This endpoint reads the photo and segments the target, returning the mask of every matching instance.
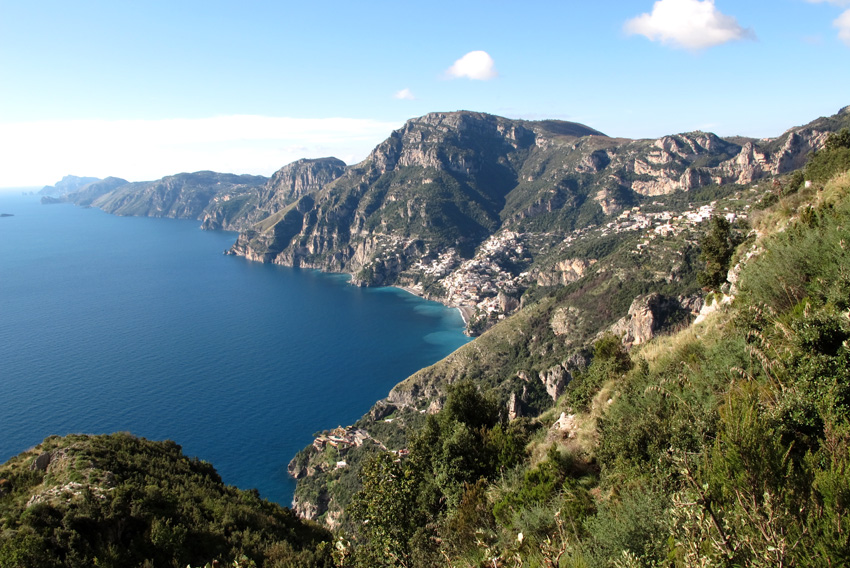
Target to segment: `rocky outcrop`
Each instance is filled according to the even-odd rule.
[[[565,259],[558,262],[549,270],[545,271],[539,271],[536,276],[537,283],[541,286],[548,286],[565,285],[575,281],[584,276],[588,268],[597,262],[595,259],[591,259],[573,258],[574,259]]]
[[[687,321],[701,306],[699,301],[692,298],[683,299],[666,297],[656,293],[638,296],[632,303],[626,316],[617,321],[610,329],[611,333],[621,337],[622,343],[627,346],[639,345],[646,342],[667,326],[673,321]]]
[[[52,460],[52,455],[48,452],[42,453],[34,459],[31,465],[31,469],[35,471],[46,471]]]
[[[558,433],[561,437],[569,439],[575,438],[579,430],[579,425],[574,414],[567,414],[566,412],[562,412],[558,420],[550,427],[550,432]]]
[[[521,398],[513,391],[510,396],[508,401],[507,408],[508,419],[512,421],[522,416],[523,414],[523,404]]]
[[[539,377],[550,397],[555,401],[560,397],[564,390],[571,380],[572,376],[563,365],[559,364],[539,373]]]
[[[319,517],[327,512],[328,508],[328,500],[326,494],[322,493],[315,502],[303,500],[293,500],[292,507],[293,511],[300,519],[316,521]]]
[[[539,377],[550,397],[555,401],[560,397],[573,377],[573,373],[579,370],[584,369],[587,365],[587,360],[583,355],[576,353],[566,360],[559,364],[539,373]]]
[[[550,323],[551,328],[555,335],[564,338],[569,344],[571,336],[578,334],[587,321],[581,310],[574,306],[566,306],[557,308],[552,317]]]

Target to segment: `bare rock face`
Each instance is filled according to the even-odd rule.
[[[299,518],[307,520],[315,520],[327,511],[327,504],[326,500],[322,500],[321,497],[317,503],[313,503],[305,501],[293,501],[293,505],[292,509]]]
[[[385,398],[376,402],[370,410],[370,416],[374,421],[381,420],[390,415],[398,409],[395,406],[389,403]]]
[[[319,190],[327,184],[339,177],[345,172],[346,165],[343,161],[333,157],[314,159],[302,159],[284,166],[272,175],[260,195],[260,203],[266,202],[268,211],[273,214],[278,208],[280,204],[294,201],[302,196]]]
[[[606,150],[601,149],[592,152],[584,157],[576,169],[582,172],[591,172],[595,173],[601,171],[611,163],[611,157]]]
[[[569,338],[569,336],[575,334],[581,327],[584,323],[584,317],[580,310],[573,306],[564,307],[558,308],[553,315],[550,325],[554,333],[558,336]]]
[[[699,294],[688,296],[681,296],[677,298],[677,300],[682,309],[687,310],[693,316],[698,315],[704,304],[705,300],[703,296]]]
[[[565,438],[574,438],[578,431],[579,427],[574,414],[569,414],[562,412],[559,418],[552,426],[550,430],[558,433]]]
[[[519,300],[513,297],[508,295],[503,291],[499,291],[497,298],[500,310],[504,313],[509,314],[518,309],[520,304]]]
[[[548,393],[552,398],[555,402],[562,393],[572,378],[571,374],[565,369],[563,365],[558,364],[545,371],[539,373],[539,377]]]
[[[508,418],[512,421],[524,415],[526,406],[527,394],[527,387],[524,386],[521,395],[517,395],[515,392],[511,393],[507,406],[508,414]],[[527,377],[523,380],[527,381]]]
[[[543,372],[537,373],[548,393],[556,402],[567,386],[573,377],[573,373],[578,370],[583,369],[587,366],[588,361],[583,355],[576,353],[561,363],[550,368]]]
[[[611,327],[611,332],[621,337],[624,345],[632,346],[644,343],[653,337],[664,325],[672,315],[684,309],[678,298],[670,298],[654,293],[636,297],[630,307],[628,313]]]
[[[566,259],[559,262],[553,267],[551,271],[541,272],[537,275],[537,281],[539,285],[544,286],[566,285],[579,279],[585,275],[587,269],[595,263],[595,259]]]
[[[431,402],[428,407],[426,413],[429,414],[437,414],[442,410],[443,406],[443,402],[438,398],[434,398]]]
[[[521,410],[519,398],[515,393],[511,393],[508,403],[507,407],[509,420],[514,420],[520,416],[521,416]]]
[[[618,213],[623,210],[623,206],[617,198],[616,193],[609,188],[603,188],[596,192],[593,197],[594,201],[598,203],[605,215],[612,215]],[[619,179],[614,179],[615,183],[620,183]]]

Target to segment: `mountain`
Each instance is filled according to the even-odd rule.
[[[117,188],[92,203],[134,204],[124,213],[183,215],[196,212],[210,226],[244,227],[232,251],[254,260],[348,272],[361,285],[394,284],[460,307],[477,339],[401,382],[354,424],[322,432],[291,460],[288,470],[298,480],[293,507],[299,517],[319,521],[336,532],[332,561],[344,566],[710,566],[841,566],[850,556],[850,339],[847,241],[850,233],[850,106],[772,139],[726,138],[696,131],[649,140],[615,139],[576,123],[519,121],[473,112],[434,113],[408,121],[360,163],[347,167],[332,158],[294,162],[265,183],[221,193],[190,192]],[[0,560],[37,559],[54,534],[91,534],[60,513],[25,504],[51,498],[54,475],[62,484],[109,477],[85,472],[90,454],[74,460],[73,479],[61,477],[65,464],[39,478],[39,460],[55,460],[51,441],[0,470],[0,493]],[[253,542],[276,542],[267,550],[328,559],[322,535],[282,545],[277,537],[258,536]],[[153,551],[182,553],[180,519],[157,529]],[[147,494],[132,496],[139,512],[164,505]],[[269,560],[266,565],[293,565],[297,559]],[[114,515],[118,528],[133,509]],[[118,455],[150,454],[138,446]],[[212,527],[231,523],[212,514]]]
[[[172,175],[151,182],[129,182],[120,178],[110,177],[104,180],[93,178],[76,178],[82,181],[71,190],[58,197],[42,197],[43,203],[70,202],[83,206],[96,206],[112,214],[198,219],[202,221],[202,228],[212,230],[222,229],[233,230],[243,229],[271,216],[302,196],[315,192],[341,175],[345,168],[344,162],[335,158],[299,160],[282,168],[270,178],[205,171]]]
[[[231,252],[253,260],[350,273],[360,285],[402,285],[422,295],[462,308],[481,325],[472,325],[472,332],[493,324],[491,305],[500,292],[515,297],[531,285],[558,278],[565,259],[549,253],[551,247],[577,233],[598,226],[635,207],[650,206],[663,197],[720,185],[743,184],[798,169],[829,134],[850,122],[847,111],[789,130],[777,139],[763,140],[740,138],[725,140],[709,133],[696,132],[667,136],[654,140],[613,139],[584,125],[557,121],[523,121],[464,111],[452,113],[434,113],[409,121],[376,148],[364,162],[347,168],[339,177],[306,194],[241,233]],[[487,278],[478,291],[458,289],[457,281],[468,281],[467,261],[496,262],[501,273],[509,273],[502,286]],[[498,249],[503,260],[475,258],[487,247]],[[499,309],[497,316],[513,312],[509,309]],[[506,300],[499,303],[508,308],[514,303]],[[514,250],[502,245],[514,241]],[[514,255],[517,246],[525,252]]]
[[[315,159],[302,159],[282,167],[256,192],[247,192],[216,204],[204,215],[202,227],[206,229],[228,229],[247,228],[258,222],[275,215],[282,209],[303,196],[316,192],[324,186],[340,176],[345,171],[345,163],[334,157]]]
[[[91,206],[93,202],[102,196],[124,186],[129,185],[130,182],[124,179],[110,176],[110,177],[87,184],[66,195],[61,198],[65,201],[72,200],[76,205],[85,206]]]
[[[116,215],[132,215],[200,219],[208,207],[219,202],[226,202],[233,197],[248,192],[254,191],[265,182],[266,178],[259,176],[225,174],[207,171],[191,173],[183,173],[170,176],[151,182],[138,182],[126,184],[96,198],[91,204]],[[77,196],[69,196],[73,200]]]
[[[41,189],[38,194],[44,196],[60,197],[75,191],[91,183],[99,181],[99,178],[91,177],[80,177],[71,175],[67,175],[53,186],[46,186]]]
[[[841,564],[850,554],[850,475],[850,334],[846,243],[850,236],[850,130],[841,130],[809,157],[803,169],[745,184],[727,184],[653,198],[653,203],[580,235],[562,272],[573,281],[529,288],[522,296],[520,309],[447,358],[400,383],[354,425],[323,432],[291,461],[289,472],[298,479],[295,508],[302,517],[318,519],[350,539],[357,566],[437,565],[648,566],[738,565],[743,566],[823,566]],[[805,139],[805,129],[793,129],[771,144],[780,151]],[[693,287],[694,297],[681,294],[716,268],[723,274],[718,282]],[[846,125],[846,115],[824,119]],[[654,214],[669,222],[653,226]]]

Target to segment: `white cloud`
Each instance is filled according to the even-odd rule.
[[[412,91],[408,88],[405,88],[395,93],[394,98],[402,100],[415,100],[416,98]]]
[[[360,119],[338,118],[309,119],[297,118],[236,115],[196,119],[136,120],[80,120],[44,121],[0,124],[0,155],[4,156],[4,164],[0,172],[0,187],[29,186],[53,184],[67,174],[103,177],[111,175],[134,181],[152,180],[171,174],[209,169],[221,172],[269,175],[284,165],[299,158],[309,158],[333,155],[349,163],[364,159],[371,150],[402,124]]]
[[[493,59],[486,51],[473,51],[468,53],[459,59],[446,71],[446,75],[451,78],[461,78],[465,77],[474,80],[489,80],[498,76]]]
[[[838,36],[846,45],[850,46],[850,10],[847,10],[840,15],[832,24],[839,29]]]
[[[812,3],[827,3],[839,6],[850,5],[850,0],[806,0],[807,2]]]
[[[714,6],[714,0],[658,0],[654,4],[652,12],[643,14],[625,22],[624,29],[628,34],[642,35],[653,41],[693,50],[698,50],[737,40],[756,38],[754,32],[739,25],[735,18],[722,13]]]

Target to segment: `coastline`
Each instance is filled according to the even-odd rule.
[[[424,293],[423,288],[418,284],[410,285],[392,284],[385,286],[402,290],[408,293],[423,299],[435,301],[448,308],[453,308],[458,310],[464,324],[464,334],[471,337],[472,335],[469,331],[469,324],[471,319],[475,312],[475,306],[461,305],[446,302],[443,298],[429,297]],[[267,263],[264,259],[246,254],[242,251],[234,251],[235,244],[224,253],[241,257],[253,262]],[[349,279],[349,284],[357,286],[361,285],[354,282],[354,273],[343,271],[331,271],[315,267],[310,268],[326,274],[338,274],[347,276]],[[273,260],[271,264],[280,264],[284,266],[293,266],[292,264],[284,263],[279,263]]]
[[[447,307],[457,309],[463,321],[465,329],[464,332],[467,336],[471,336],[469,332],[469,322],[475,310],[475,308],[471,306],[465,306],[453,304],[449,304],[440,299],[426,297],[421,288],[416,285],[412,286],[398,285],[391,285],[391,287],[399,289],[421,298],[438,302]]]

